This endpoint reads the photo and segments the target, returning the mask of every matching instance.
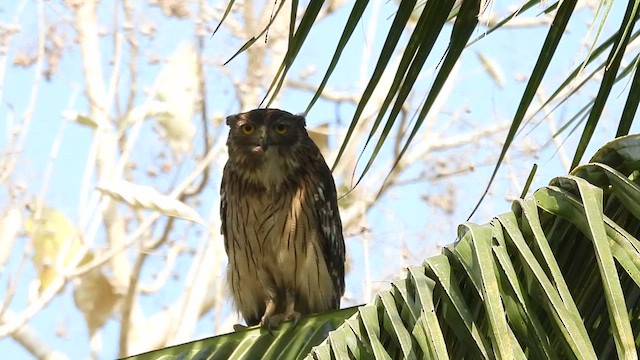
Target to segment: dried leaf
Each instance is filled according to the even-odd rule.
[[[206,224],[196,211],[184,203],[176,199],[160,193],[152,187],[135,184],[124,181],[120,181],[112,184],[99,185],[97,189],[112,198],[125,203],[134,208],[158,211],[166,215],[176,217],[182,218],[202,224]]]
[[[325,123],[318,126],[308,130],[309,136],[318,147],[325,156],[329,153],[329,123]]]
[[[498,87],[503,88],[505,83],[503,72],[501,71],[500,67],[496,61],[490,58],[483,54],[478,52],[477,55],[480,62],[487,73],[495,82]]]
[[[146,116],[154,116],[164,131],[169,144],[174,151],[184,152],[191,148],[193,138],[196,131],[193,119],[198,103],[198,77],[197,54],[192,44],[186,42],[179,45],[163,67],[156,81],[156,99],[149,107],[149,112]]]
[[[21,67],[28,67],[35,63],[37,57],[33,55],[29,55],[24,52],[20,51],[15,55],[13,62],[13,65]]]
[[[113,313],[123,295],[118,293],[108,277],[99,269],[94,269],[83,275],[74,281],[74,286],[73,295],[76,306],[80,309],[84,316],[88,327],[90,336],[94,334],[96,330],[100,329],[106,322]],[[85,262],[90,261],[93,255],[89,253],[85,258]]]
[[[168,17],[187,18],[189,15],[189,9],[186,2],[179,0],[157,0],[153,2],[159,5],[164,15]]]
[[[87,126],[94,129],[97,128],[98,124],[92,119],[86,115],[82,115],[73,110],[65,110],[62,115],[67,120],[76,122],[79,124]]]
[[[40,284],[39,288],[39,292],[43,292],[60,274],[61,269],[68,265],[73,258],[77,253],[81,245],[79,234],[76,228],[68,218],[61,212],[53,208],[43,206],[40,212],[34,207],[32,215],[25,219],[24,226],[25,231],[31,239],[34,251],[32,259],[36,268]]]

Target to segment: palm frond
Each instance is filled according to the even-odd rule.
[[[385,358],[543,358],[637,358],[637,346],[640,342],[640,182],[640,135],[625,137],[608,144],[595,155],[589,164],[578,167],[569,175],[555,178],[547,187],[538,190],[530,198],[515,201],[511,212],[498,216],[488,224],[481,226],[469,223],[459,225],[459,241],[443,249],[443,254],[426,260],[422,266],[409,268],[407,278],[392,283],[392,288],[378,294],[374,302],[365,306],[311,353],[308,358],[332,359],[333,340],[341,336],[341,343],[358,344],[356,353]],[[378,319],[380,330],[369,331],[373,319]]]
[[[577,147],[571,167],[574,168],[578,165],[589,143],[599,121],[616,79],[623,58],[630,41],[631,34],[631,30],[638,16],[639,6],[638,2],[629,2],[619,29],[615,37],[615,41],[607,59],[603,78],[602,80],[588,119]]]
[[[532,72],[517,109],[506,138],[489,181],[481,198],[469,216],[469,220],[473,215],[488,192],[508,151],[521,125],[546,72],[553,58],[577,3],[575,0],[569,0],[561,3],[548,33],[537,61]]]
[[[357,311],[357,307],[352,307],[302,318],[295,328],[291,322],[285,323],[271,333],[257,326],[240,331],[178,345],[129,357],[128,360],[183,359],[268,359],[272,358],[285,359],[298,359],[304,357],[314,347],[326,338],[331,330],[334,330]]]

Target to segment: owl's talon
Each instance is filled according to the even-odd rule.
[[[277,328],[280,324],[281,323],[281,319],[280,315],[268,316],[270,315],[264,315],[262,318],[260,323],[261,327],[266,329],[269,333],[273,335],[273,329]]]
[[[263,320],[261,323],[262,326],[266,328],[271,334],[271,330],[277,328],[284,322],[289,321],[293,321],[294,328],[298,323],[302,315],[298,312],[294,311],[290,313],[279,314],[271,316],[266,319],[263,316]]]
[[[249,328],[249,326],[247,326],[240,324],[234,324],[233,326],[234,332],[237,332],[245,330]]]
[[[293,326],[296,327],[301,318],[301,313],[300,313],[296,311],[292,311],[294,312],[284,314],[284,321],[293,321]]]

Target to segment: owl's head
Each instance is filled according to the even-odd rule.
[[[309,137],[305,128],[305,118],[279,109],[256,109],[251,111],[234,115],[227,117],[226,123],[230,128],[227,142],[229,155],[229,163],[246,178],[268,184],[280,183],[304,166],[314,156],[320,152]]]
[[[285,155],[295,145],[308,136],[305,127],[305,117],[297,116],[285,111],[277,109],[256,109],[251,111],[234,115],[228,116],[225,123],[231,128],[227,142],[230,151],[236,152],[236,155],[245,155],[257,158],[265,156],[268,152],[273,153],[277,152],[281,155]]]

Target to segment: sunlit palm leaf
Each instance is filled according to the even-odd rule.
[[[637,72],[632,81],[632,88],[629,93],[617,132],[616,137],[628,135],[640,98],[640,94],[636,77],[638,77]],[[578,128],[589,116],[596,99],[592,99],[579,110],[562,125],[551,137],[556,138],[570,129],[568,133],[573,134]],[[557,109],[561,104],[567,100],[600,71],[607,65],[603,63],[576,85],[572,85],[573,89],[568,92],[552,110]],[[627,66],[619,72],[614,81],[616,83],[628,76],[633,70],[637,70],[637,64],[640,60],[640,53],[632,61],[633,65]],[[532,117],[539,112],[555,98],[559,94],[561,89],[570,84],[570,80],[574,80],[579,69],[576,69],[571,75],[549,98],[536,112]],[[639,31],[632,36],[632,40],[640,34]],[[551,138],[547,144],[551,143]]]
[[[452,2],[429,1],[424,8],[403,55],[392,83],[390,90],[381,107],[365,144],[365,148],[375,136],[376,132],[392,101],[394,104],[384,127],[379,136],[373,151],[357,182],[359,182],[369,170],[386,140],[396,119],[414,86],[418,76],[433,48],[447,20],[453,4]],[[345,143],[349,140],[345,138]]]
[[[212,37],[218,31],[220,27],[224,22],[233,7],[233,5],[235,2],[235,0],[230,0],[220,21],[214,30],[211,36]]]
[[[269,22],[261,32],[261,33],[253,37],[243,44],[244,45],[233,54],[224,64],[225,65],[232,61],[235,57],[239,55],[245,51],[250,47],[263,35],[267,32],[277,16],[283,7],[286,2],[282,1],[271,18]],[[291,11],[295,13],[295,8]]]
[[[488,184],[480,200],[469,217],[477,210],[482,200],[488,192],[490,186],[494,179],[503,160],[521,125],[544,76],[562,38],[567,25],[576,6],[577,0],[568,0],[561,3],[546,38],[535,66],[530,77],[511,125],[504,144]]]
[[[324,2],[323,0],[311,0],[308,5],[300,22],[294,34],[289,33],[289,42],[287,52],[267,92],[265,99],[270,95],[270,99],[267,104],[267,106],[276,98],[283,84],[287,74],[296,58],[320,11]],[[293,6],[299,2],[295,1],[292,4],[290,24],[290,31],[293,30],[296,18],[295,14],[298,8]]]
[[[530,9],[541,2],[538,0],[530,0],[525,3],[520,7],[507,16],[490,27],[480,35],[476,38],[469,42],[468,46],[470,46],[487,36],[493,32],[499,29],[517,16],[526,11]],[[546,9],[549,10],[556,7],[557,3]]]
[[[630,28],[637,18],[638,12],[638,2],[630,1],[621,24],[620,28],[617,33],[615,43],[606,62],[605,72],[596,98],[575,153],[571,168],[575,168],[580,161],[589,143],[597,125],[616,78],[623,57],[628,46],[631,34]]]
[[[362,15],[368,4],[369,0],[357,0],[355,2],[344,29],[339,41],[335,52],[328,68],[323,78],[305,112],[306,114],[312,108],[324,89],[330,77],[337,65],[342,53],[346,46],[362,16]]]
[[[555,110],[561,105],[569,99],[589,81],[605,67],[606,63],[602,62],[597,66],[587,75],[583,77],[580,82],[576,84],[578,77],[586,66],[594,62],[600,56],[612,45],[615,39],[616,33],[595,48],[590,50],[589,56],[574,69],[569,74],[563,83],[555,89],[553,93],[533,112],[529,118],[533,118],[554,101],[559,98],[558,104],[551,110]],[[635,32],[630,39],[632,41],[640,35],[640,32]]]
[[[376,65],[371,77],[362,95],[344,139],[338,153],[334,167],[342,156],[351,137],[365,108],[381,78],[392,56],[402,34],[408,22],[416,4],[415,0],[408,0],[401,2],[393,21],[386,39],[384,43]]]
[[[411,267],[405,280],[394,282],[393,288],[379,294],[374,302],[365,306],[333,334],[344,335],[343,343],[355,336],[371,356],[386,358],[416,357],[421,358],[580,358],[636,358],[640,334],[640,240],[640,134],[615,141],[598,152],[590,164],[578,167],[571,175],[554,179],[550,185],[537,191],[531,198],[514,202],[513,212],[499,216],[487,225],[462,224],[458,243],[445,248],[442,255],[427,259],[422,267]],[[316,348],[309,358],[331,359],[335,335]],[[436,355],[427,344],[445,343],[447,348]],[[437,317],[425,332],[419,325],[433,314]],[[346,329],[358,327],[358,321],[371,331],[357,334]],[[378,319],[381,329],[372,320]],[[416,311],[415,303],[422,304]]]
[[[638,62],[640,57],[636,57],[633,66],[635,70],[628,96],[622,113],[621,119],[616,132],[616,137],[628,135],[640,101],[640,71],[638,71]]]
[[[445,84],[454,67],[461,55],[478,23],[478,18],[481,7],[481,1],[469,1],[464,1],[460,9],[453,28],[449,45],[446,54],[432,86],[427,96],[413,128],[403,146],[394,163],[394,168],[403,156],[423,123]],[[390,120],[395,118],[399,112],[401,104],[397,107],[398,113],[392,112]],[[378,143],[376,149],[380,149],[386,135]],[[385,130],[390,130],[389,121],[385,127]],[[373,159],[368,164],[369,167]]]

